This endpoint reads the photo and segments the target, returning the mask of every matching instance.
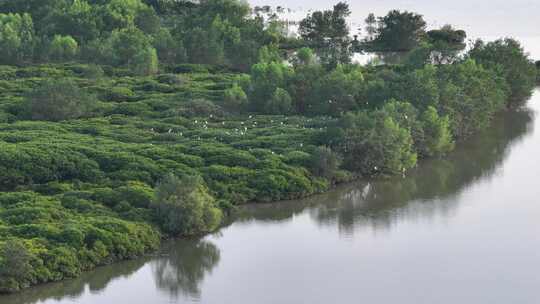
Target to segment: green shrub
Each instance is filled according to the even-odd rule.
[[[224,104],[227,109],[234,111],[240,111],[247,108],[248,103],[248,99],[246,94],[241,87],[236,84],[231,88],[226,90],[224,94]]]
[[[218,116],[223,116],[223,110],[217,105],[211,101],[204,99],[195,99],[185,103],[182,108],[183,115],[192,116],[211,116],[209,115]]]
[[[493,69],[502,74],[510,91],[508,105],[515,103],[520,104],[531,95],[531,92],[536,83],[536,69],[533,62],[525,52],[520,43],[514,39],[506,38],[487,43],[480,40],[476,41],[474,48],[470,50],[468,56],[486,68]]]
[[[381,174],[392,174],[401,173],[411,168],[416,164],[417,156],[413,148],[413,141],[410,132],[406,129],[399,126],[388,114],[383,111],[376,111],[371,113],[363,112],[356,114],[349,114],[343,118],[343,125],[345,129],[344,135],[340,142],[339,147],[344,156],[344,164],[346,168],[360,173],[366,176]]]
[[[138,208],[146,208],[150,207],[150,205],[154,198],[154,190],[146,184],[139,182],[128,182],[127,185],[118,188],[117,190],[119,197],[128,202],[132,206]]]
[[[329,148],[327,147],[317,147],[313,152],[310,161],[310,168],[315,175],[324,177],[330,179],[334,177],[335,173],[339,168],[341,161],[340,157]]]
[[[176,65],[173,69],[173,72],[177,74],[190,73],[209,73],[209,69],[206,65],[194,64],[178,64],[180,65]]]
[[[139,102],[132,102],[128,103],[123,103],[119,104],[113,109],[108,113],[111,114],[120,114],[128,116],[144,116],[144,114],[151,113],[151,107],[145,103]]]
[[[107,101],[116,102],[128,102],[134,100],[136,96],[134,92],[129,88],[127,87],[118,86],[116,87],[110,88],[107,92],[105,97]]]
[[[62,121],[62,120],[73,119],[90,116],[97,103],[97,99],[93,96],[80,89],[72,80],[51,80],[47,81],[35,89],[26,96],[24,105],[25,111],[24,116],[30,119],[35,120]]]
[[[445,154],[454,148],[454,144],[451,132],[449,118],[446,116],[441,118],[434,107],[430,107],[422,114],[421,119],[422,125],[424,132],[424,137],[423,154],[430,156]]]
[[[284,156],[285,160],[288,164],[298,166],[309,167],[311,163],[312,157],[310,154],[302,151],[295,151],[297,150],[286,153]]]
[[[156,214],[156,218],[163,230],[169,233],[179,235],[193,235],[214,230],[220,224],[222,217],[222,211],[216,207],[215,200],[208,192],[200,177],[187,177],[179,178],[173,175],[167,175],[159,184],[156,189],[156,199],[153,205]]]
[[[161,83],[172,85],[177,85],[179,86],[184,84],[185,83],[185,79],[180,75],[174,74],[162,74],[157,76],[157,80]]]
[[[0,62],[7,64],[15,64],[33,58],[34,48],[39,38],[35,36],[32,16],[26,12],[23,14],[8,14],[0,13]]]
[[[74,38],[70,36],[55,35],[49,46],[49,56],[54,60],[61,61],[74,59],[78,52],[78,44]]]
[[[90,79],[99,79],[103,77],[104,77],[105,74],[103,70],[100,66],[91,64],[87,66],[81,71],[81,75],[85,78]]]
[[[159,68],[158,63],[158,59],[156,50],[150,47],[145,49],[144,49],[137,53],[133,60],[131,64],[134,71],[139,75],[152,75],[157,73]]]
[[[0,242],[0,293],[15,292],[31,285],[35,280],[32,274],[33,270],[30,263],[32,258],[26,247],[22,242],[15,240],[11,240],[1,244]]]
[[[508,86],[503,78],[499,76],[497,72],[493,70],[486,69],[472,60],[467,60],[461,63],[439,67],[438,73],[440,80],[439,84],[440,88],[440,103],[439,107],[443,116],[448,116],[450,120],[450,124],[454,138],[464,138],[479,130],[487,128],[495,113],[504,109],[508,96]]]
[[[286,90],[279,88],[277,88],[271,98],[265,106],[265,112],[271,114],[286,114],[291,112],[292,108],[292,100],[290,96]]]
[[[16,77],[17,68],[12,66],[11,66],[4,65],[0,66],[0,79],[3,80],[10,80],[16,78],[17,76]]]

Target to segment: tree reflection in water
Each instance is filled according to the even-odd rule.
[[[292,220],[293,216],[307,211],[315,221],[324,226],[337,226],[341,234],[350,235],[362,227],[369,227],[377,231],[390,229],[400,219],[432,218],[439,215],[446,216],[455,211],[459,200],[455,198],[460,195],[475,182],[488,180],[495,176],[514,144],[532,131],[533,112],[526,109],[504,113],[496,118],[491,128],[458,145],[456,150],[443,159],[434,159],[421,162],[420,166],[408,172],[407,177],[396,177],[352,184],[328,193],[301,201],[248,206],[238,216],[238,221],[251,221],[280,222]]]
[[[120,278],[128,278],[144,266],[150,258],[146,257],[128,261],[122,262],[103,267],[99,267],[92,271],[84,273],[80,276],[76,278],[59,282],[36,286],[28,289],[23,292],[0,297],[0,303],[5,304],[31,304],[53,299],[57,301],[61,301],[65,299],[76,299],[87,293],[87,289],[91,294],[98,294],[105,290],[110,283]]]
[[[526,110],[507,113],[497,118],[492,127],[464,143],[460,143],[458,149],[454,153],[443,159],[425,161],[419,167],[412,171],[405,177],[397,177],[384,180],[372,181],[343,192],[337,192],[330,196],[323,196],[319,198],[320,202],[319,207],[310,210],[311,216],[323,225],[338,225],[340,231],[345,234],[351,234],[361,226],[368,226],[378,231],[388,229],[399,220],[405,218],[409,219],[432,218],[439,215],[447,216],[456,210],[457,205],[460,201],[457,197],[473,184],[480,181],[487,181],[495,176],[514,144],[531,131],[533,118],[533,113]]]
[[[157,287],[174,297],[183,296],[195,298],[200,298],[200,285],[206,274],[211,273],[212,269],[217,265],[220,259],[220,251],[214,244],[205,240],[189,239],[187,240],[175,240],[165,245],[162,251],[165,255],[152,261],[151,266]]]
[[[99,294],[105,291],[107,286],[116,279],[129,277],[141,269],[145,264],[149,263],[158,289],[162,290],[174,297],[181,296],[195,298],[200,297],[200,290],[199,286],[206,274],[210,273],[220,260],[220,251],[214,244],[205,240],[191,239],[170,241],[164,245],[157,256],[141,258],[98,268],[93,271],[86,273],[75,279],[33,287],[20,293],[0,297],[0,304],[31,304],[51,300],[61,301],[68,299],[72,300],[92,294]]]

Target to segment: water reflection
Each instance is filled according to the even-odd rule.
[[[322,226],[337,226],[340,233],[347,235],[353,235],[356,230],[366,226],[377,231],[388,229],[401,219],[428,219],[437,216],[451,216],[460,201],[457,197],[467,188],[479,181],[487,181],[496,175],[501,165],[507,156],[514,143],[532,131],[533,112],[529,110],[521,110],[498,116],[490,129],[458,145],[458,149],[446,158],[421,162],[420,166],[408,173],[408,176],[353,184],[327,194],[296,202],[288,202],[277,205],[272,204],[247,207],[237,220],[246,221],[253,220],[271,222],[292,220],[293,216],[307,211],[313,219]]]
[[[321,198],[320,206],[311,212],[313,217],[320,223],[326,225],[332,225],[337,224],[343,233],[352,234],[359,226],[366,225],[371,226],[375,230],[388,229],[397,221],[405,218],[409,219],[420,218],[427,219],[440,215],[448,218],[461,200],[457,198],[464,189],[470,187],[477,181],[487,181],[496,175],[501,164],[505,159],[514,142],[520,139],[532,126],[532,113],[528,111],[512,112],[508,116],[500,117],[490,130],[484,132],[462,146],[447,159],[435,160],[424,163],[405,178],[396,178],[368,183],[343,193],[337,193],[335,199]],[[325,201],[335,202],[330,204],[321,204]]]
[[[199,285],[206,275],[219,263],[220,257],[220,251],[213,243],[203,240],[179,240],[170,242],[163,247],[163,255],[151,262],[151,266],[155,281],[158,288],[174,297],[182,296],[192,298],[200,298],[200,289]]]
[[[82,296],[86,293],[97,294],[103,291],[112,282],[121,278],[128,278],[142,268],[149,260],[149,257],[118,263],[104,267],[100,267],[93,271],[84,273],[77,278],[56,283],[52,283],[39,286],[28,289],[21,293],[10,295],[0,297],[0,303],[5,304],[28,304],[52,300],[61,301],[65,299],[76,299]]]
[[[155,256],[143,258],[102,267],[90,272],[86,273],[75,279],[34,287],[17,294],[0,296],[0,304],[30,304],[48,301],[61,302],[78,302],[77,298],[83,298],[89,295],[98,295],[106,290],[111,283],[119,279],[129,279],[133,275],[149,265],[157,289],[174,298],[179,297],[197,299],[201,293],[199,285],[205,277],[220,261],[220,250],[212,243],[206,240],[191,239],[187,240],[178,240],[167,242]],[[150,281],[150,277],[144,279]]]

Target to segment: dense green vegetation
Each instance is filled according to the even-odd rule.
[[[468,53],[462,54],[466,34],[449,26],[427,32],[421,14],[393,11],[383,18],[368,17],[368,36],[361,41],[351,38],[345,21],[350,12],[347,4],[339,3],[331,10],[312,13],[301,22],[298,39],[285,35],[283,24],[275,16],[252,13],[247,5],[235,0],[205,0],[199,4],[178,1],[104,0],[99,1],[65,0],[31,1],[7,0],[0,2],[0,122],[0,292],[13,292],[33,284],[77,276],[82,271],[117,260],[135,257],[157,248],[160,237],[196,235],[214,230],[233,208],[244,203],[300,198],[327,190],[334,184],[362,177],[404,174],[422,158],[442,156],[453,149],[455,142],[487,127],[497,112],[522,103],[535,85],[536,69],[516,40],[509,39],[486,43],[478,41]],[[408,51],[407,59],[402,64],[361,66],[351,63],[352,53],[365,50]]]
[[[536,61],[535,64],[537,71],[537,83],[540,83],[540,61]]]
[[[209,232],[217,228],[222,219],[222,214],[220,209],[216,206],[214,198],[209,194],[200,177],[196,176],[188,176],[181,178],[176,177],[175,175],[169,174],[158,184],[156,192],[156,199],[153,207],[156,209],[156,220],[161,223],[164,231],[171,234],[194,234],[202,232]]]

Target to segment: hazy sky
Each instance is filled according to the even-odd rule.
[[[538,14],[540,10],[540,0],[461,0],[445,1],[423,0],[365,0],[363,1],[348,1],[353,12],[353,19],[362,21],[369,12],[373,12],[378,15],[383,15],[389,10],[395,8],[414,11],[423,14],[430,24],[436,23],[440,24],[451,23],[465,28],[478,35],[485,36],[500,36],[504,35],[525,36],[540,36],[540,18]],[[282,0],[248,0],[253,5],[270,5],[275,6],[279,5],[290,8],[307,10],[313,8],[320,9],[332,7],[337,1],[321,0],[296,0],[292,1]]]
[[[540,59],[540,0],[450,0],[446,1],[430,0],[356,0],[348,2],[353,13],[351,18],[352,30],[363,22],[368,13],[372,12],[378,15],[384,15],[391,9],[397,9],[413,11],[423,14],[430,27],[437,27],[448,23],[466,30],[471,38],[515,37],[521,40],[527,50],[536,58]],[[252,5],[262,5],[281,6],[302,12],[299,16],[304,16],[309,9],[323,9],[330,8],[340,0],[296,0],[292,1],[284,0],[247,0]]]

